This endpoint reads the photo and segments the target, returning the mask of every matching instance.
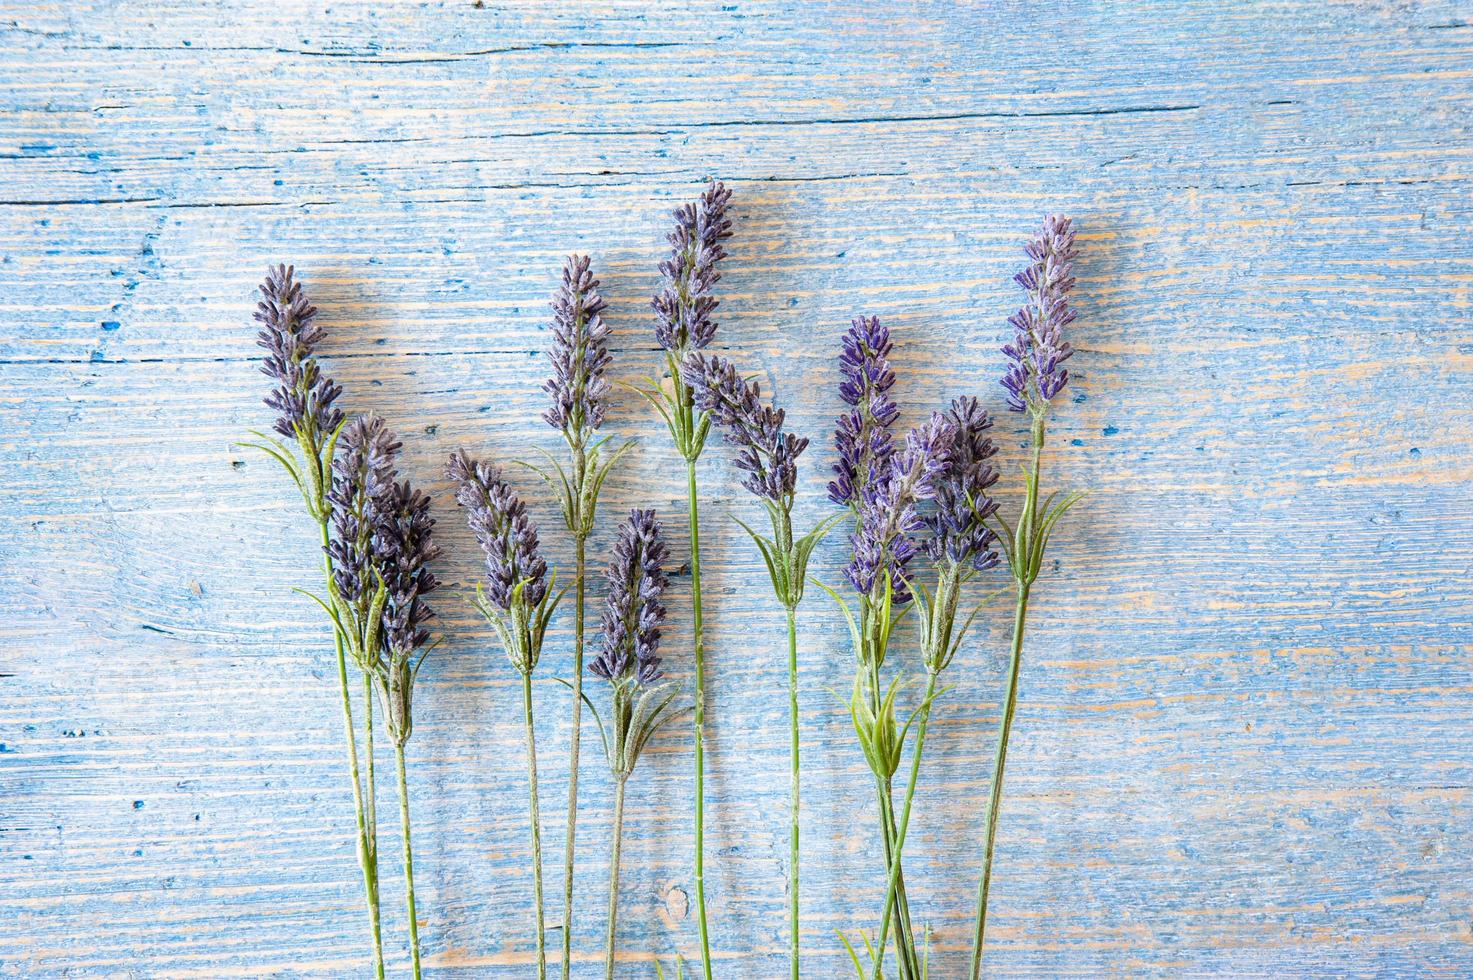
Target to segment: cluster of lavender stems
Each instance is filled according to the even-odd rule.
[[[373,707],[375,695],[382,701],[384,722],[395,751],[412,973],[417,979],[421,972],[405,752],[412,730],[412,694],[418,670],[431,646],[426,623],[434,615],[425,598],[440,585],[429,566],[437,557],[429,497],[397,478],[398,440],[379,417],[369,414],[348,419],[336,405],[342,389],[322,373],[316,350],[324,334],[315,321],[317,310],[309,303],[289,266],[269,270],[254,318],[261,324],[258,342],[267,352],[261,369],[275,384],[265,403],[277,413],[273,430],[296,444],[294,448],[261,432],[245,445],[262,451],[282,465],[297,486],[310,516],[319,524],[327,597],[313,596],[333,623],[345,738],[357,829],[357,853],[363,877],[375,976],[384,977],[380,907]],[[363,752],[367,767],[361,767],[347,667],[350,657],[359,669],[363,684]]]
[[[647,388],[637,389],[663,418],[678,452],[686,462],[695,668],[694,725],[695,812],[694,817],[694,874],[703,977],[711,980],[712,971],[704,869],[704,783],[705,673],[696,463],[703,450],[711,422],[709,415],[695,407],[693,394],[685,376],[685,362],[692,352],[706,348],[714,339],[717,325],[712,316],[719,303],[713,289],[721,277],[716,265],[727,255],[722,243],[733,234],[727,213],[732,193],[720,181],[713,181],[696,202],[674,210],[674,226],[667,237],[671,253],[659,264],[663,283],[651,304],[655,314],[655,336],[666,355],[669,385],[650,380]]]
[[[800,752],[796,617],[813,548],[840,519],[851,521],[846,578],[853,600],[824,585],[849,620],[856,661],[850,716],[874,780],[887,888],[867,969],[845,937],[857,973],[881,980],[892,929],[899,980],[924,980],[928,970],[912,924],[902,862],[929,723],[943,680],[983,602],[961,619],[962,596],[976,576],[1006,562],[1016,595],[1009,666],[985,822],[969,977],[979,980],[1007,748],[1016,708],[1027,604],[1053,530],[1082,493],[1039,495],[1048,411],[1068,383],[1076,236],[1070,219],[1051,215],[1025,246],[1028,265],[1014,277],[1026,299],[1012,318],[1002,386],[1008,409],[1029,417],[1031,444],[1021,513],[1011,523],[998,514],[993,420],[977,398],[963,395],[900,435],[890,332],[876,317],[857,317],[843,338],[830,500],[843,509],[804,535],[793,532],[799,461],[809,441],[786,430],[786,416],[727,358],[707,352],[716,335],[714,289],[730,232],[728,189],[714,181],[696,203],[675,210],[661,289],[651,302],[669,379],[635,389],[659,411],[686,466],[691,552],[695,746],[694,874],[704,978],[713,976],[704,879],[704,667],[696,465],[713,424],[733,450],[742,483],[769,515],[770,536],[737,521],[757,545],[787,619],[791,774],[789,882],[790,976],[798,980]],[[399,441],[377,415],[346,416],[337,404],[343,390],[322,372],[316,353],[324,334],[290,267],[271,269],[256,312],[277,437],[257,432],[252,443],[287,469],[320,531],[327,595],[316,598],[333,623],[346,745],[376,977],[383,977],[372,709],[376,697],[395,752],[412,971],[421,976],[405,752],[412,730],[412,688],[431,643],[427,597],[438,588],[430,499],[398,476]],[[610,393],[607,308],[587,257],[569,256],[553,304],[546,421],[568,444],[567,463],[543,452],[547,467],[529,465],[552,490],[575,548],[575,580],[562,592],[541,553],[538,529],[500,468],[455,451],[445,469],[485,557],[485,580],[475,599],[521,677],[528,774],[538,976],[547,976],[538,777],[531,683],[553,615],[565,593],[576,588],[569,788],[564,862],[562,976],[571,972],[575,838],[585,643],[586,553],[602,486],[629,442],[611,450],[600,432]],[[614,977],[625,783],[653,735],[673,717],[677,689],[664,681],[659,654],[668,551],[655,511],[635,509],[617,528],[605,582],[600,647],[586,668],[610,686],[608,723],[595,713],[615,786],[605,970]],[[898,717],[905,667],[886,668],[895,627],[913,609],[925,691],[902,724]],[[347,664],[351,659],[363,677],[362,765]],[[896,809],[894,782],[913,728],[903,805]]]

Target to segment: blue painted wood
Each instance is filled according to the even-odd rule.
[[[989,972],[1000,975],[1467,975],[1473,971],[1473,732],[1469,388],[1473,210],[1468,164],[1473,28],[1469,4],[875,4],[849,7],[742,1],[675,12],[650,5],[246,3],[12,3],[0,8],[0,452],[4,475],[0,578],[7,596],[0,726],[0,973],[16,976],[362,975],[366,964],[328,641],[318,614],[288,588],[317,581],[310,529],[276,470],[230,445],[266,419],[248,311],[267,263],[295,261],[331,335],[325,353],[351,407],[382,411],[404,435],[407,471],[434,491],[448,552],[441,624],[448,641],[424,671],[411,750],[423,943],[435,976],[526,976],[531,959],[523,795],[514,675],[463,599],[478,562],[439,470],[454,445],[509,457],[555,441],[535,417],[548,300],[562,254],[590,250],[606,287],[621,377],[655,368],[647,311],[668,210],[716,173],[737,191],[720,340],[815,439],[803,476],[802,521],[820,517],[837,334],[860,311],[891,323],[907,419],[969,391],[1000,407],[996,378],[1020,240],[1047,209],[1073,213],[1081,229],[1077,379],[1056,418],[1047,480],[1094,491],[1058,534],[1034,608],[1001,830]],[[711,902],[722,977],[774,977],[783,969],[786,743],[782,626],[750,546],[727,518],[754,513],[718,448],[702,460],[711,633]],[[805,962],[811,977],[844,975],[836,931],[873,927],[880,890],[863,765],[833,689],[850,677],[844,631],[833,610],[813,599],[803,608]],[[1009,610],[988,605],[936,720],[909,857],[917,916],[932,929],[933,977],[962,972]],[[634,779],[626,850],[622,973],[691,949],[688,733],[659,741]],[[610,424],[643,448],[609,485],[607,510],[655,504],[684,554],[682,495],[667,440],[635,398],[618,396]],[[578,975],[597,975],[610,782],[591,764],[580,836]],[[537,690],[549,840],[560,839],[562,795],[567,622],[560,623]],[[677,587],[667,664],[688,679],[688,599]],[[387,875],[385,905],[395,970],[404,964],[397,879]],[[1023,430],[1010,416],[999,424],[1012,506]],[[835,538],[814,559],[820,576],[838,577],[843,543]]]

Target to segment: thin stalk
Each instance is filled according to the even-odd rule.
[[[377,861],[375,851],[369,848],[356,736],[353,720],[346,664],[346,652],[342,633],[335,629],[335,643],[349,767],[352,784],[357,828],[357,852],[364,880],[365,897],[373,945],[374,976],[379,980],[385,977],[377,885]],[[324,550],[329,542],[328,521],[324,517],[320,523]],[[324,555],[324,571],[330,588],[331,582],[331,560]]]
[[[992,782],[986,823],[984,859],[979,885],[975,918],[970,976],[971,980],[979,980],[984,940],[988,898],[1008,741],[1016,707],[1020,662],[1030,585],[1019,583],[1009,673],[992,776]]]
[[[790,800],[789,911],[791,941],[790,972],[792,980],[798,980],[800,973],[799,932],[800,782],[800,742],[796,621],[795,607],[789,606],[787,610],[788,650],[788,686],[790,717],[790,750],[791,772]]]
[[[895,877],[897,885],[891,900],[897,919],[897,958],[900,980],[913,980],[920,976],[907,949],[913,950],[913,935],[903,874],[895,847],[897,835],[891,783],[875,773],[878,808],[880,812],[886,871]],[[880,687],[878,657],[873,657],[869,663],[871,707],[877,718],[880,713]]]
[[[538,781],[532,708],[530,671],[522,673],[523,689],[525,741],[529,779],[529,804],[531,832],[538,976],[545,980],[546,970],[543,882],[538,791]]]
[[[584,622],[586,553],[586,539],[580,534],[575,539],[575,636],[572,723],[570,754],[570,772],[564,860],[564,907],[562,929],[562,979],[569,980],[571,966],[571,946],[576,819],[581,731],[582,685],[584,653]]]
[[[365,815],[367,833],[372,853],[377,854],[377,815],[373,708],[374,696],[372,677],[369,672],[363,670],[364,724],[366,773],[366,788]],[[377,872],[375,872],[375,901],[377,902],[378,889]]]
[[[884,911],[871,980],[881,980],[884,956],[892,917],[892,907],[900,880],[903,849],[905,845],[929,718],[931,700],[934,696],[938,678],[936,672],[928,672],[927,688],[919,721],[912,761],[895,847],[896,860],[892,861],[884,906]]]
[[[406,894],[406,905],[412,962],[412,973],[414,980],[421,980],[421,962],[415,896],[414,891],[411,833],[406,773],[404,744],[396,742],[396,761]]]
[[[712,973],[704,878],[704,736],[705,714],[704,655],[699,550],[699,535],[695,459],[690,457],[687,461],[689,523],[691,543],[692,599],[695,672],[694,724],[695,732],[695,864],[694,873],[699,913],[699,930],[702,952],[703,973],[706,980],[711,980]]]
[[[606,969],[606,980],[613,980],[614,972],[617,912],[626,777],[615,775],[615,802],[612,851],[610,866],[610,879],[607,924]]]

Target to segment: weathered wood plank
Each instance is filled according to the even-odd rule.
[[[510,668],[463,599],[479,565],[439,466],[462,443],[505,458],[555,438],[536,418],[547,300],[563,253],[589,250],[606,287],[621,377],[655,368],[647,314],[668,209],[717,174],[737,191],[720,341],[815,439],[803,476],[802,520],[821,518],[837,335],[855,313],[881,314],[897,334],[898,396],[908,420],[967,391],[1000,408],[995,382],[1021,238],[1047,209],[1074,213],[1082,229],[1078,375],[1053,425],[1048,479],[1095,491],[1058,535],[1032,621],[1004,813],[989,963],[993,975],[1467,975],[1473,968],[1472,516],[1468,513],[1473,199],[1468,168],[1473,11],[1467,4],[1168,4],[814,5],[747,1],[675,12],[645,4],[0,3],[0,581],[10,599],[0,675],[0,972],[9,975],[359,975],[365,963],[327,636],[311,607],[287,589],[315,582],[315,547],[279,473],[231,444],[266,419],[248,311],[267,262],[295,261],[331,335],[324,352],[351,408],[380,410],[404,434],[406,470],[435,493],[451,583],[439,604],[447,644],[425,669],[411,750],[424,949],[437,976],[526,976],[531,957],[519,725]],[[779,618],[750,547],[728,517],[752,512],[720,447],[702,461],[711,666],[710,895],[724,977],[778,976],[785,958],[786,706]],[[805,959],[811,977],[844,975],[836,931],[872,927],[880,896],[863,765],[837,700],[850,675],[842,622],[817,596],[803,608]],[[939,978],[962,971],[1008,624],[1003,602],[987,607],[936,722],[908,868]],[[624,970],[695,947],[689,904],[689,734],[661,740],[634,779],[624,877]],[[658,506],[678,557],[688,548],[668,441],[633,397],[618,397],[610,424],[643,445],[606,491],[607,510]],[[579,974],[597,976],[610,782],[591,764],[580,830]],[[549,838],[560,835],[566,696],[546,677],[537,687]],[[667,665],[688,681],[688,575],[676,574]],[[568,622],[558,623],[546,676],[567,675]],[[402,964],[402,910],[390,875],[384,910]],[[843,544],[835,537],[814,558],[818,575],[838,578]],[[1025,433],[1007,416],[997,426],[1009,472]],[[569,559],[546,500],[536,501],[553,557]]]

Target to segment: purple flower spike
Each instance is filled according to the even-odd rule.
[[[1075,247],[1075,232],[1069,217],[1048,216],[1024,248],[1032,263],[1013,278],[1028,292],[1028,302],[1008,320],[1016,332],[1013,341],[1001,349],[1010,361],[1002,380],[1010,410],[1020,412],[1027,409],[1040,413],[1067,383],[1070,373],[1061,365],[1075,352],[1062,335],[1062,329],[1074,320],[1076,313],[1070,308],[1067,295],[1075,283],[1072,273],[1073,263],[1078,253]]]
[[[934,498],[950,463],[956,431],[953,421],[935,412],[927,422],[908,432],[904,447],[895,453],[885,476],[875,480],[865,489],[852,536],[853,559],[845,574],[858,592],[873,596],[888,571],[895,604],[910,602],[908,565],[918,549],[910,535],[926,526],[916,508],[917,501]]]
[[[520,600],[530,607],[537,607],[546,594],[546,563],[540,555],[537,527],[527,515],[525,506],[506,482],[500,469],[492,464],[473,461],[460,449],[450,456],[446,471],[448,477],[459,484],[456,500],[467,512],[469,525],[486,555],[487,574],[486,596],[494,605],[505,611],[511,611],[516,586],[522,584]]]
[[[377,524],[374,542],[380,556],[382,576],[388,593],[383,612],[385,644],[400,659],[409,657],[430,638],[424,625],[434,614],[423,597],[438,588],[439,580],[426,566],[441,553],[431,536],[435,522],[430,515],[430,498],[404,481],[394,485],[390,512]]]
[[[987,494],[1000,475],[990,461],[998,450],[986,433],[992,426],[992,419],[973,396],[954,400],[946,416],[955,429],[946,472],[935,483],[936,512],[925,521],[932,535],[926,542],[927,553],[935,563],[949,562],[958,567],[967,564],[980,571],[997,565],[998,556],[992,546],[997,536],[983,522],[997,510],[998,504]]]
[[[548,424],[573,436],[582,436],[600,426],[604,418],[605,400],[610,387],[603,375],[611,360],[607,345],[610,330],[599,315],[607,306],[598,291],[599,282],[591,274],[589,257],[573,255],[565,260],[561,285],[553,301],[553,343],[548,355],[553,375],[542,385],[551,397],[552,406],[542,414]]]
[[[606,574],[609,589],[602,616],[603,639],[601,652],[590,663],[591,672],[616,684],[632,671],[638,684],[647,685],[661,678],[660,661],[657,652],[666,608],[659,602],[669,582],[661,568],[667,552],[654,510],[633,510],[617,529],[612,562]]]
[[[656,337],[662,348],[682,356],[691,349],[705,349],[714,338],[717,325],[710,317],[719,303],[711,291],[720,277],[715,266],[727,254],[720,243],[732,235],[732,224],[726,215],[732,193],[720,181],[711,183],[696,204],[684,205],[674,211],[675,227],[667,237],[672,254],[659,265],[665,283],[651,302],[656,315]]]
[[[865,488],[886,471],[894,450],[889,428],[898,416],[898,408],[888,394],[896,379],[887,361],[892,348],[888,330],[876,317],[854,319],[844,338],[840,364],[843,380],[839,387],[840,396],[851,409],[837,419],[834,441],[839,460],[833,467],[836,477],[828,486],[829,498],[835,503],[857,507],[862,504]]]
[[[334,587],[339,596],[349,604],[367,603],[377,590],[374,568],[375,553],[374,536],[381,525],[393,519],[396,509],[395,465],[401,445],[379,416],[369,413],[354,418],[343,430],[338,441],[331,488],[327,493],[333,537],[326,549],[333,566]]]
[[[692,392],[695,408],[709,413],[713,421],[722,428],[724,441],[740,448],[735,466],[747,474],[742,485],[754,495],[778,503],[792,498],[796,488],[796,460],[808,445],[808,440],[783,431],[785,412],[781,409],[762,405],[760,385],[754,381],[743,381],[732,362],[718,356],[693,353],[684,362],[683,375]]]
[[[280,265],[270,270],[260,288],[263,297],[253,317],[262,324],[256,343],[267,351],[261,371],[278,383],[264,402],[279,414],[272,428],[285,437],[305,441],[318,451],[329,436],[343,421],[343,413],[332,405],[341,393],[341,387],[322,375],[314,350],[324,335],[322,329],[314,323],[317,309],[310,304],[293,278],[294,268]]]

